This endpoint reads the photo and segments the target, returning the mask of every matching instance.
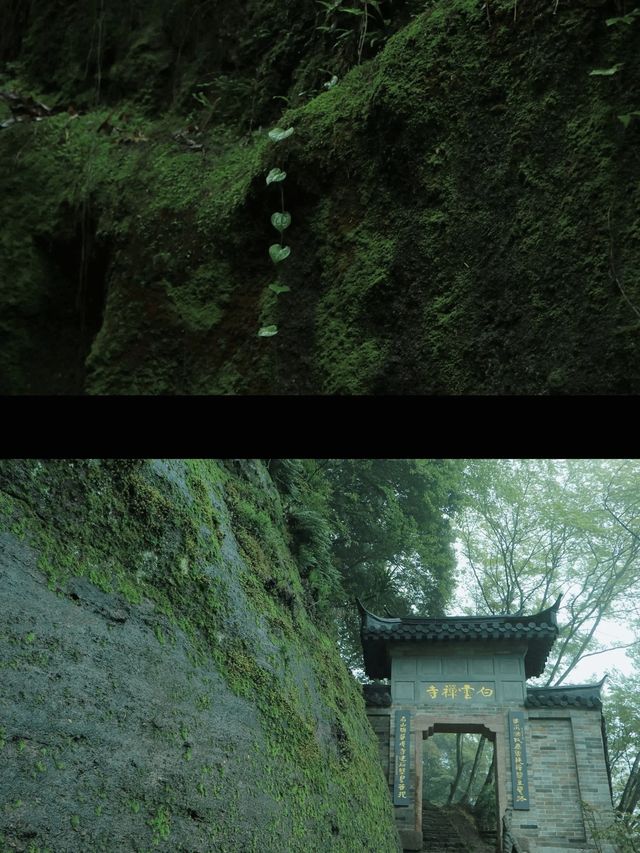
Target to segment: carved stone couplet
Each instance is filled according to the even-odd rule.
[[[409,781],[411,750],[411,739],[410,735],[411,721],[411,713],[407,711],[396,711],[395,716],[395,765],[394,788],[394,806],[409,806],[410,802],[409,791]]]
[[[509,711],[509,737],[511,757],[513,802],[513,808],[517,810],[529,810],[530,806],[528,783],[525,735],[525,717],[523,712],[517,711]]]

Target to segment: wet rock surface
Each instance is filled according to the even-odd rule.
[[[212,850],[211,816],[212,786],[224,798],[225,776],[244,777],[261,738],[256,709],[246,700],[233,695],[214,669],[194,668],[179,635],[174,644],[159,641],[167,622],[149,602],[133,609],[119,596],[105,594],[85,578],[74,579],[63,597],[49,590],[31,549],[5,533],[0,540],[0,581],[3,603],[0,615],[0,664],[2,671],[0,714],[6,733],[2,755],[4,771],[0,776],[0,827],[9,849],[26,850],[35,842],[56,851],[146,849],[168,832],[182,839],[177,849],[199,851]],[[227,802],[222,808],[242,810],[243,820],[262,823],[269,817],[269,805],[241,778],[233,788],[243,801]]]
[[[203,460],[4,460],[0,466],[0,853],[110,853],[114,851],[177,851],[181,853],[327,850],[396,853],[397,841],[390,801],[358,686],[339,657],[334,640],[308,613],[313,610],[290,553],[278,494],[261,463],[234,465]]]

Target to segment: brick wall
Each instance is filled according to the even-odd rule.
[[[392,785],[394,776],[389,774],[390,760],[390,723],[391,715],[389,709],[375,709],[367,708],[367,717],[372,728],[377,737],[378,741],[380,761],[386,778]]]
[[[603,853],[615,853],[612,846],[599,841],[599,848],[595,845],[583,816],[582,801],[606,813],[612,806],[602,740],[600,711],[595,709],[544,709],[528,709],[525,730],[527,750],[530,810],[513,812],[513,831],[518,838],[526,843],[531,853],[566,853],[570,851],[593,853],[600,848]],[[393,796],[394,768],[394,735],[392,713],[395,708],[367,708],[367,716],[378,741],[380,761],[389,785],[390,796]],[[412,830],[417,819],[412,806],[395,809],[398,829]],[[512,804],[510,753],[507,743],[500,772],[506,784],[506,797],[508,805]],[[416,771],[416,741],[412,737],[410,787],[413,796]]]
[[[526,729],[529,783],[531,807],[530,811],[513,811],[513,831],[518,837],[530,839],[530,850],[536,853],[565,853],[569,851],[592,851],[597,850],[583,816],[582,800],[598,809],[611,810],[611,800],[600,727],[601,719],[599,709],[529,709]],[[612,846],[599,842],[603,853],[613,853]],[[511,802],[511,781],[509,780],[509,798]]]

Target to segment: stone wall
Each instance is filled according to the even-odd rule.
[[[340,658],[333,637],[320,622],[290,548],[287,515],[267,468],[261,463],[206,460],[3,460],[0,464],[0,853],[149,853],[306,853],[310,851],[397,853],[398,844],[386,782],[379,768],[376,744],[364,714],[360,689]]]
[[[602,823],[611,812],[612,803],[601,729],[601,710],[597,708],[572,707],[568,708],[530,708],[525,711],[525,730],[530,809],[512,811],[512,834],[526,853],[564,853],[568,851],[614,853],[614,847],[601,841],[596,842],[583,812],[583,802],[593,809]],[[482,715],[459,713],[465,709],[449,709],[448,714],[426,714],[413,706],[409,792],[413,802],[407,807],[395,807],[396,824],[404,841],[410,839],[422,828],[413,800],[420,795],[420,764],[422,737],[431,729],[431,721],[440,718],[438,726],[458,723],[472,728],[482,722]],[[394,711],[400,708],[410,710],[409,703],[395,703],[389,708],[368,707],[367,716],[378,739],[380,758],[392,798],[393,794],[395,755]],[[503,811],[513,806],[511,759],[507,734],[507,713],[503,710],[485,717],[485,723],[496,735],[499,801]],[[405,850],[417,849],[406,841]]]
[[[385,777],[389,782],[391,787],[393,783],[393,776],[390,772],[390,709],[367,709],[367,716],[370,724],[377,738],[379,749],[379,756]]]

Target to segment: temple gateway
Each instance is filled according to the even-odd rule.
[[[371,684],[364,687],[368,718],[379,740],[381,762],[389,783],[397,824],[405,851],[528,851],[532,853],[566,853],[573,850],[613,853],[614,847],[598,839],[598,829],[612,818],[612,796],[600,692],[601,684],[581,686],[527,687],[527,679],[541,675],[558,632],[557,615],[560,598],[551,608],[530,616],[482,616],[435,618],[384,618],[370,613],[359,602],[365,670],[370,679],[390,679],[390,685]]]

